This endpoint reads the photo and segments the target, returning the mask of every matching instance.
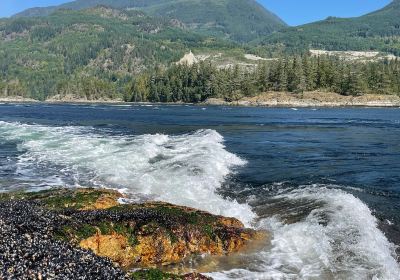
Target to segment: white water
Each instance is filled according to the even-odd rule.
[[[260,252],[247,255],[242,266],[234,270],[209,274],[217,279],[381,279],[394,280],[399,279],[400,269],[394,255],[394,247],[377,227],[377,221],[365,204],[350,194],[330,187],[316,186],[303,187],[293,191],[283,191],[274,198],[300,204],[309,201],[319,202],[322,206],[314,208],[306,218],[291,224],[283,224],[279,216],[270,217],[254,223],[255,215],[249,206],[222,198],[217,192],[226,177],[237,167],[244,165],[245,161],[225,149],[222,136],[213,130],[203,130],[190,134],[176,136],[160,135],[144,135],[132,137],[103,135],[93,130],[81,127],[53,127],[15,123],[0,122],[0,140],[10,141],[19,143],[19,149],[24,152],[17,162],[21,174],[35,170],[35,166],[63,166],[57,171],[64,175],[73,174],[79,184],[79,178],[89,176],[94,184],[122,188],[127,192],[174,203],[193,207],[224,215],[237,217],[247,224],[271,231],[273,235],[271,244],[267,244]]]
[[[228,201],[215,193],[234,167],[244,165],[245,161],[225,150],[222,136],[213,130],[201,130],[194,133],[177,136],[159,135],[143,135],[132,137],[114,137],[97,134],[87,128],[77,127],[52,127],[14,123],[0,122],[0,137],[9,141],[19,142],[19,150],[27,151],[19,158],[19,172],[24,173],[24,169],[31,172],[33,166],[39,165],[56,164],[62,166],[60,172],[76,176],[79,184],[79,177],[87,177],[88,172],[92,177],[91,181],[95,184],[123,188],[123,191],[144,196],[149,198],[197,208],[221,215],[236,217],[246,222],[251,221],[255,215],[248,205],[242,205],[234,201]]]
[[[273,233],[272,244],[261,251],[248,256],[251,269],[237,269],[209,274],[218,279],[361,279],[377,279],[393,280],[400,279],[400,267],[395,255],[395,246],[389,242],[385,236],[377,227],[377,221],[368,207],[357,198],[341,190],[315,185],[304,187],[274,197],[291,203],[296,202],[300,205],[311,201],[324,204],[322,206],[312,210],[308,216],[299,222],[284,225],[277,216],[263,219],[258,223],[257,228],[268,229]]]

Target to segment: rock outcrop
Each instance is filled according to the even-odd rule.
[[[0,194],[0,201],[12,201],[18,203],[30,203],[32,207],[51,213],[55,218],[50,221],[50,230],[46,234],[58,241],[62,241],[81,249],[88,249],[97,256],[109,258],[120,267],[126,270],[133,268],[145,268],[158,267],[178,263],[192,256],[203,254],[221,256],[240,251],[251,241],[267,238],[267,233],[245,228],[239,220],[215,215],[187,207],[183,207],[161,202],[151,202],[139,204],[120,204],[119,200],[124,196],[117,191],[98,189],[57,189],[35,193],[24,193]],[[179,279],[204,279],[192,275],[191,278],[176,278]]]
[[[191,52],[191,51],[183,56],[176,64],[179,65],[184,65],[191,66],[199,62],[195,55]]]
[[[245,229],[242,223],[235,219],[216,216],[189,208],[176,206],[164,203],[146,203],[138,205],[126,205],[112,208],[107,211],[88,211],[83,215],[89,215],[89,219],[79,215],[78,219],[82,222],[80,226],[65,230],[64,234],[71,240],[77,241],[82,248],[90,249],[98,255],[108,257],[122,266],[126,267],[138,265],[147,267],[177,263],[194,254],[224,255],[239,251],[248,241],[265,237],[263,234],[250,229]],[[80,235],[81,230],[93,232],[89,237]]]
[[[183,275],[177,275],[163,272],[159,270],[155,269],[149,269],[147,270],[140,270],[135,272],[130,275],[130,279],[137,280],[151,279],[158,280],[190,280],[210,280],[212,279],[201,274],[195,273],[191,273]]]
[[[249,106],[272,107],[349,107],[353,106],[366,107],[400,107],[400,96],[392,95],[367,94],[359,96],[344,96],[336,93],[324,92],[306,92],[297,94],[293,93],[277,92],[266,92],[253,97],[243,97],[237,101],[229,102],[225,101],[222,99],[211,98],[203,102],[207,105]]]

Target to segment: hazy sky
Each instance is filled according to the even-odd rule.
[[[257,0],[279,16],[289,24],[292,25],[297,25],[323,19],[329,16],[349,17],[358,16],[383,7],[392,0]],[[64,2],[70,2],[66,0],[0,0],[0,17],[6,17],[30,7],[57,5]]]

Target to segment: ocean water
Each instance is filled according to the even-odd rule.
[[[400,244],[400,108],[352,108],[318,109],[205,107],[184,105],[98,105],[0,104],[0,192],[23,189],[36,191],[57,186],[77,187],[82,186],[104,186],[119,189],[130,195],[133,200],[159,200],[199,208],[216,214],[237,217],[250,227],[267,230],[272,234],[271,241],[259,245],[257,249],[230,258],[215,260],[206,272],[216,279],[400,279],[400,268],[397,249]]]

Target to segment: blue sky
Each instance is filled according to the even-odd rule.
[[[278,15],[290,25],[297,25],[311,22],[327,18],[328,16],[349,17],[359,16],[386,6],[392,0],[257,0],[271,11]]]
[[[17,0],[0,0],[0,17],[7,17],[24,10],[31,7],[44,7],[54,5],[58,5],[62,3],[69,2],[72,0]]]
[[[388,4],[391,0],[257,0],[263,5],[278,15],[290,25],[297,25],[323,19],[329,16],[349,17],[358,16],[383,7]],[[0,0],[0,17],[4,17],[9,16],[30,7],[57,5],[64,2],[69,2],[69,0],[33,0],[29,1],[25,0]]]

